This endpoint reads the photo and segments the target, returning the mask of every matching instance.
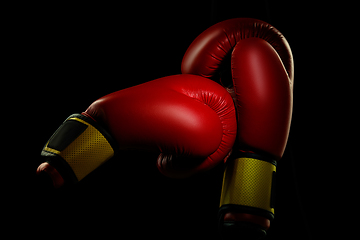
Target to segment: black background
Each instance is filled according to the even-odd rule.
[[[216,225],[222,178],[223,164],[208,172],[183,180],[169,179],[159,174],[154,163],[158,153],[124,152],[94,172],[74,187],[53,192],[45,192],[40,188],[34,173],[40,161],[40,151],[50,136],[70,114],[82,112],[96,99],[106,94],[164,76],[179,74],[182,57],[190,43],[204,30],[219,21],[235,17],[253,17],[269,22],[285,35],[293,51],[295,66],[294,110],[289,142],[284,156],[278,167],[278,176],[276,217],[269,232],[268,239],[308,239],[349,233],[352,229],[349,216],[356,216],[349,201],[354,197],[357,189],[351,173],[351,159],[346,155],[356,149],[349,143],[351,137],[356,137],[355,117],[350,115],[345,107],[354,100],[351,96],[352,86],[356,82],[349,74],[357,69],[348,65],[347,54],[353,56],[355,41],[349,34],[345,34],[349,15],[341,6],[315,5],[309,1],[258,1],[248,3],[244,1],[181,1],[134,1],[115,4],[46,2],[39,4],[29,3],[10,6],[5,22],[8,54],[4,65],[8,74],[5,81],[10,87],[3,87],[3,94],[4,130],[10,130],[5,152],[11,152],[10,166],[6,167],[4,185],[8,193],[4,195],[10,204],[5,203],[3,211],[8,209],[10,214],[6,215],[7,227],[15,235],[24,234],[28,236],[47,237],[57,235],[68,237],[100,236],[103,240],[110,237],[128,238],[187,239],[219,239]]]

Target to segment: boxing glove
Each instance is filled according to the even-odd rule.
[[[290,126],[292,109],[293,67],[292,53],[289,46],[282,34],[270,25],[261,21],[253,19],[232,19],[217,24],[204,31],[190,46],[183,59],[182,66],[182,72],[200,75],[223,83],[233,95],[236,104],[238,125],[237,142],[234,147],[232,156],[227,160],[224,174],[219,213],[219,229],[224,239],[247,237],[251,239],[259,239],[265,236],[271,221],[274,217],[274,190],[277,161],[282,157],[287,141]],[[232,83],[228,87],[228,82]]]
[[[193,75],[184,74],[161,78],[107,95],[92,103],[84,113],[72,115],[64,122],[45,145],[41,155],[46,158],[44,163],[39,166],[37,172],[47,174],[51,177],[54,187],[59,187],[67,183],[73,183],[79,181],[119,151],[127,149],[134,149],[156,151],[160,153],[156,164],[161,173],[170,177],[184,177],[212,168],[229,155],[236,137],[236,114],[233,100],[226,90],[218,84],[205,78]]]

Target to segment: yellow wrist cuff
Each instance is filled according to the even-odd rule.
[[[71,179],[74,181],[80,181],[87,175],[109,159],[114,156],[114,149],[110,143],[110,136],[91,119],[80,114],[74,114],[69,117],[59,128],[45,145],[42,151],[42,156],[48,157],[48,162],[60,171],[61,175],[71,175]]]
[[[276,170],[275,162],[269,162],[253,158],[241,157],[229,162],[225,170],[224,174],[222,190],[220,203],[220,207],[228,205],[236,205],[264,210],[271,213],[270,215],[274,215],[274,201],[272,192]]]

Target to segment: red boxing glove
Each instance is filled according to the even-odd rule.
[[[270,221],[274,218],[274,201],[273,186],[275,181],[276,163],[282,156],[286,145],[290,126],[292,110],[293,60],[289,45],[281,33],[270,25],[259,20],[242,18],[223,21],[209,28],[196,38],[187,51],[182,61],[182,72],[200,75],[224,83],[226,82],[226,71],[231,69],[231,76],[233,88],[227,90],[233,94],[237,109],[238,125],[237,141],[232,156],[227,160],[220,203],[219,218],[219,228],[224,239],[247,236],[256,239],[263,237],[270,225]]]
[[[53,135],[43,149],[42,156],[47,157],[46,162],[39,166],[38,173],[44,172],[49,174],[53,181],[55,188],[67,183],[79,181],[107,160],[113,156],[116,151],[124,149],[136,149],[157,151],[161,153],[157,161],[158,169],[164,174],[171,177],[185,177],[200,171],[204,171],[213,167],[229,155],[236,137],[236,114],[232,98],[224,88],[214,82],[202,77],[184,74],[180,75],[165,77],[107,95],[92,103],[84,113],[71,115]]]

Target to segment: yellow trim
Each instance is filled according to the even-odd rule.
[[[48,144],[48,142],[44,148],[44,150],[58,155],[60,154],[60,151],[47,147]]]
[[[276,167],[271,163],[251,158],[239,158],[230,162],[226,168],[224,174],[222,191],[221,195],[220,206],[227,204],[234,204],[253,207],[263,209],[274,213],[274,208],[271,208],[270,204],[271,198],[271,189],[273,172],[276,171]]]
[[[73,117],[75,118],[70,118],[67,120],[75,120],[84,124],[88,126],[93,126],[83,120],[78,118]]]

